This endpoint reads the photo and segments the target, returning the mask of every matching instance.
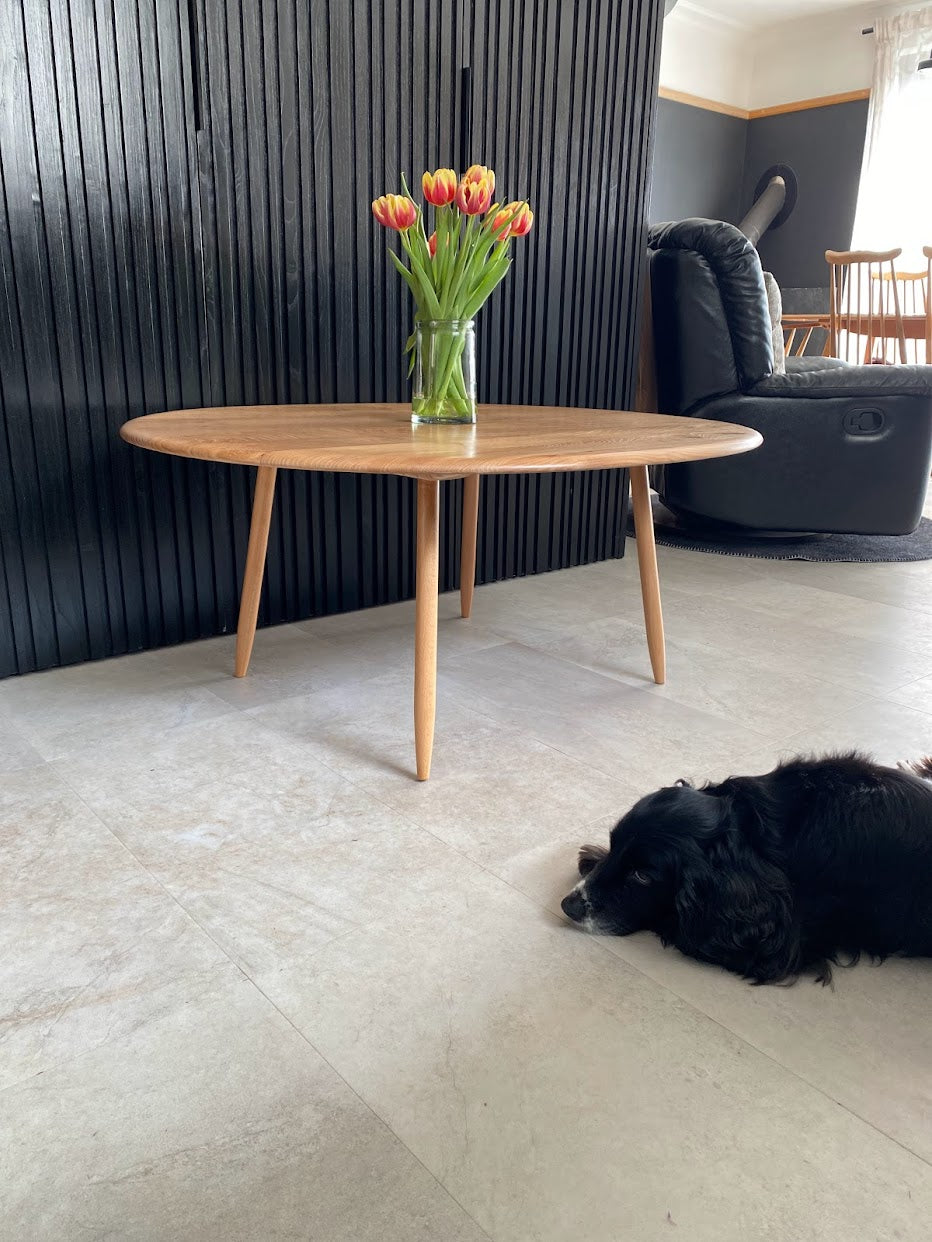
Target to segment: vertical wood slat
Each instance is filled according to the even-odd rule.
[[[126,447],[116,434],[124,419],[161,408],[256,401],[403,400],[408,390],[401,347],[412,311],[367,208],[370,198],[427,167],[459,163],[470,106],[470,159],[492,164],[510,197],[529,196],[538,215],[534,232],[515,248],[515,268],[479,319],[481,400],[617,407],[630,404],[661,5],[623,0],[255,0],[16,0],[0,12],[0,242],[0,675],[192,639],[234,628],[253,481],[248,470],[158,457]],[[414,488],[407,480],[281,472],[260,621],[270,623],[400,599],[414,592]],[[479,581],[555,568],[622,553],[626,490],[620,473],[491,479],[482,491]],[[443,488],[442,588],[457,584],[461,487]],[[462,99],[463,69],[471,73],[472,97]]]
[[[508,197],[530,197],[537,213],[535,229],[514,251],[514,265],[506,285],[483,312],[478,335],[480,398],[524,403],[623,408],[633,401],[637,312],[642,291],[645,219],[661,13],[659,5],[600,0],[569,6],[556,0],[485,0],[474,5],[468,57],[474,84],[471,158],[495,165]],[[588,473],[527,480],[492,480],[484,497],[479,577],[553,568],[622,552],[625,488],[619,478]],[[504,549],[502,531],[515,514],[528,518],[528,536]],[[507,563],[517,550],[520,564]]]

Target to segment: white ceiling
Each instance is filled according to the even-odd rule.
[[[865,0],[787,0],[678,0],[677,9],[719,19],[742,29],[753,30],[792,20],[865,7]],[[884,0],[880,0],[878,7],[883,7]]]

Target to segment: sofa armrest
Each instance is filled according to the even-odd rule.
[[[932,366],[874,366],[838,365],[838,360],[825,359],[825,367],[794,369],[783,375],[772,375],[754,385],[745,395],[763,398],[849,398],[853,399],[889,396],[907,396],[932,397]]]

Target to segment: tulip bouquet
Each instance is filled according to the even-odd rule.
[[[407,264],[390,248],[389,256],[416,299],[415,331],[407,342],[406,352],[413,352],[414,386],[412,404],[414,422],[474,422],[476,411],[473,318],[509,270],[511,240],[529,233],[534,217],[526,201],[515,201],[503,206],[492,202],[495,174],[485,166],[473,165],[460,180],[454,170],[445,168],[422,174],[423,196],[435,212],[435,230],[428,236],[422,209],[414,202],[402,177],[404,194],[386,194],[372,202],[373,215],[381,225],[398,232]]]

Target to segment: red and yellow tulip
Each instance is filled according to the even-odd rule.
[[[492,220],[491,229],[497,240],[502,242],[513,236],[524,236],[529,232],[533,224],[533,215],[526,202],[516,201],[506,205],[498,210]]]
[[[495,175],[493,171],[486,166],[478,165],[472,165],[467,170],[463,177],[463,181],[467,183],[477,183],[484,180],[488,182],[490,195],[494,195],[495,179]]]
[[[385,194],[372,202],[372,212],[377,221],[384,226],[400,232],[404,232],[412,227],[417,219],[417,210],[413,202],[406,195],[392,194]]]
[[[385,194],[372,203],[373,216],[384,226],[398,232],[403,255],[389,248],[389,257],[415,297],[417,325],[440,321],[470,321],[509,271],[511,240],[529,233],[534,217],[526,201],[517,200],[502,206],[492,204],[496,174],[484,164],[470,166],[459,180],[454,169],[440,168],[423,174],[421,183],[424,199],[434,211],[435,230],[428,235],[423,212],[412,198],[402,177],[403,194]],[[415,415],[424,422],[426,410],[430,421],[475,421],[475,403],[466,387],[462,362],[465,335],[446,331],[432,358],[430,383],[419,373],[426,391],[416,393]],[[413,349],[417,331],[409,338],[406,353]]]
[[[533,213],[526,202],[511,202],[504,210],[512,213],[509,229],[509,236],[516,237],[523,236],[530,232],[534,218]]]
[[[442,168],[423,174],[421,184],[425,200],[434,211],[435,231],[428,234],[422,209],[413,200],[402,178],[403,194],[385,194],[372,203],[373,215],[382,225],[399,233],[403,255],[388,249],[391,260],[411,290],[417,305],[418,322],[472,319],[507,273],[512,239],[526,234],[532,227],[533,215],[526,201],[514,201],[504,206],[492,205],[496,174],[485,165],[472,165],[460,179],[452,168]]]
[[[422,188],[425,199],[432,205],[436,207],[444,206],[453,202],[457,187],[457,175],[454,169],[446,168],[439,168],[434,173],[424,172],[422,179]]]
[[[480,177],[468,180],[464,177],[456,189],[455,202],[460,211],[467,216],[475,216],[487,212],[491,205],[494,182],[494,178]]]

